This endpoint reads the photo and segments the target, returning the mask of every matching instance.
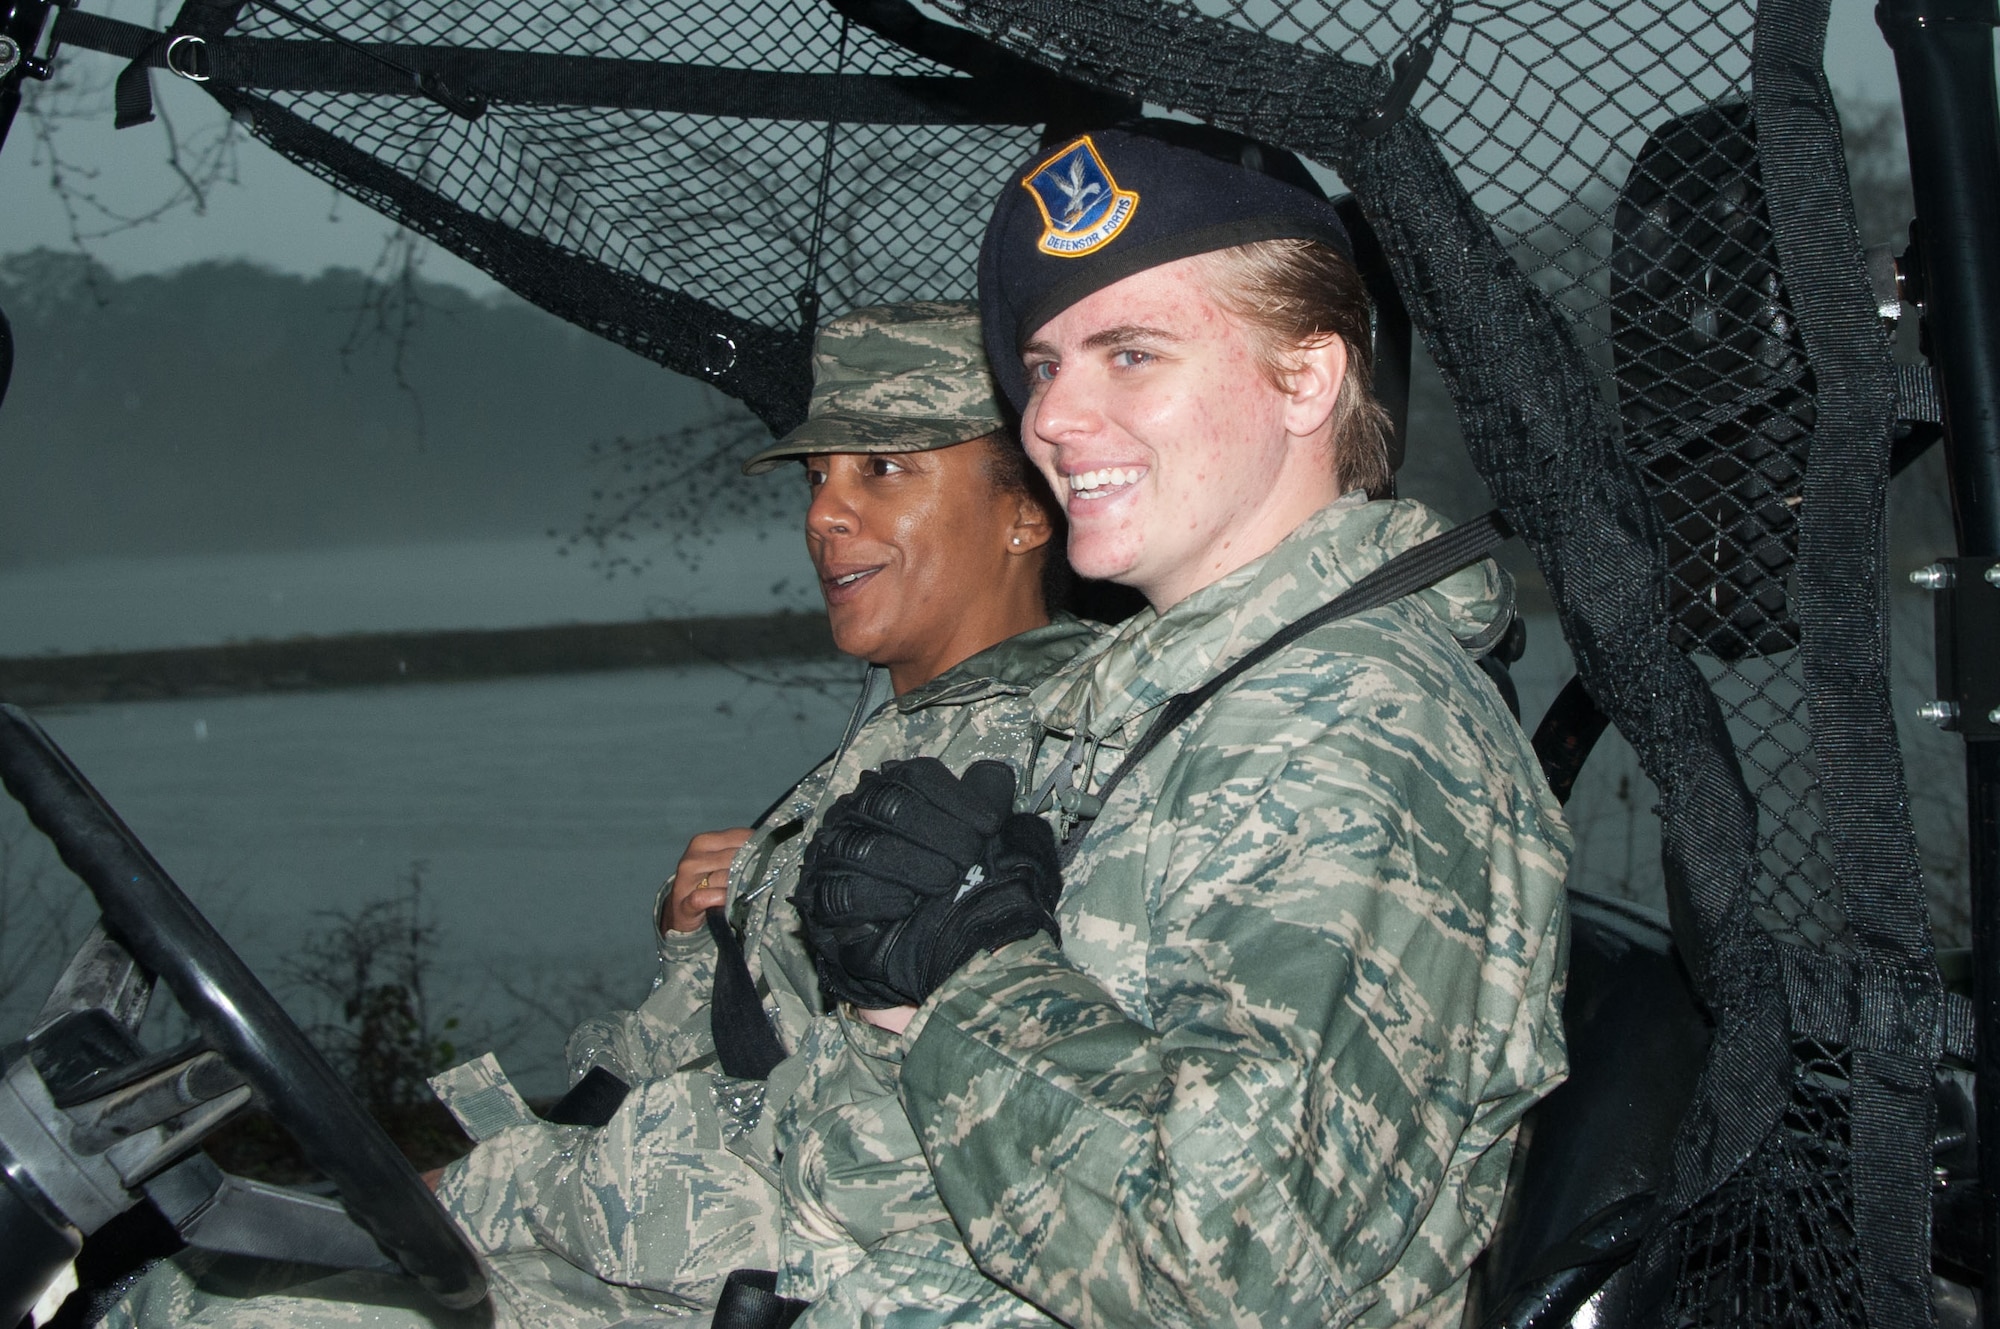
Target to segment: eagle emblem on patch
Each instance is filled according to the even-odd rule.
[[[1136,192],[1120,189],[1088,135],[1075,140],[1033,170],[1021,183],[1035,199],[1045,221],[1038,247],[1041,252],[1058,257],[1078,257],[1090,254],[1116,237],[1135,213],[1140,198]]]

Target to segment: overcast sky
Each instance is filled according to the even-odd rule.
[[[335,265],[367,269],[375,262],[390,230],[389,223],[247,138],[238,155],[240,184],[215,190],[203,214],[181,208],[158,222],[92,242],[92,253],[122,275],[171,269],[204,259],[247,258],[281,270],[313,274]],[[102,117],[64,124],[61,145],[65,158],[99,173],[92,186],[134,211],[170,192],[173,182],[164,163],[164,130],[157,124],[114,132],[107,97]],[[52,190],[27,116],[22,116],[0,157],[0,200],[6,201],[0,225],[0,253],[69,245],[69,226]],[[1836,94],[1883,100],[1894,98],[1894,69],[1865,0],[1834,0],[1827,66]],[[156,73],[154,88],[184,137],[214,130],[221,122],[220,110],[203,93],[177,79]],[[425,275],[482,293],[498,289],[482,273],[435,249],[425,261]],[[109,81],[120,65],[111,57],[80,50],[65,55],[83,73]],[[154,7],[145,0],[90,0],[88,8],[143,22]]]

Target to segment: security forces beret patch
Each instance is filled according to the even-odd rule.
[[[1352,260],[1351,239],[1334,209],[1296,156],[1226,131],[1176,122],[1148,120],[1084,134],[1043,150],[1008,178],[984,238],[978,276],[984,338],[998,384],[1018,411],[1027,403],[1027,382],[1017,354],[1022,342],[1067,307],[1126,276],[1185,257],[1262,240],[1294,238],[1321,241]]]

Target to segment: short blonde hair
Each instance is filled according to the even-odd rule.
[[[1301,239],[1273,239],[1205,253],[1210,297],[1249,328],[1257,343],[1258,358],[1271,383],[1282,388],[1297,369],[1297,351],[1327,336],[1337,336],[1346,344],[1347,368],[1334,406],[1332,444],[1335,478],[1343,492],[1362,488],[1378,498],[1389,493],[1392,480],[1388,444],[1390,421],[1370,389],[1373,365],[1370,305],[1365,285],[1351,262],[1323,243]]]

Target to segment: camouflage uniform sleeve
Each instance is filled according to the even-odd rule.
[[[573,1030],[566,1044],[566,1058],[572,1084],[595,1066],[601,1066],[629,1084],[670,1072],[710,1047],[708,1008],[713,987],[716,951],[713,938],[705,927],[689,933],[665,932],[659,939],[660,968],[648,999],[636,1010],[614,1011],[586,1019]]]
[[[713,936],[705,926],[686,933],[656,930],[670,882],[663,886],[651,916],[661,965],[649,995],[637,1009],[611,1012],[582,1021],[568,1040],[566,1054],[572,1083],[594,1066],[601,1066],[631,1084],[677,1071],[712,1055],[711,1007],[717,957]],[[826,765],[804,778],[734,857],[728,872],[732,893],[728,911],[743,940],[751,968],[784,1042],[791,1047],[818,1010],[817,980],[788,899],[802,848],[798,830],[826,782]]]
[[[557,1126],[535,1119],[517,1099],[510,1115],[482,1100],[494,1091],[474,1080],[452,1106],[480,1142],[470,1155],[449,1167],[439,1188],[440,1202],[488,1254],[549,1251],[606,1283],[650,1289],[681,1306],[711,1305],[727,1272],[738,1267],[771,1267],[776,1260],[779,1195],[767,1134],[759,1134],[767,1085],[693,1072],[638,1083],[603,1128]]]
[[[983,1271],[1065,1321],[1094,1324],[1247,1325],[1442,1322],[1458,1309],[1464,1270],[1492,1228],[1518,1115],[1561,1074],[1560,1027],[1551,995],[1561,955],[1560,890],[1566,850],[1532,790],[1468,784],[1468,717],[1409,688],[1361,686],[1378,695],[1362,716],[1302,717],[1298,698],[1232,694],[1151,780],[1100,849],[1079,859],[1084,914],[1069,926],[1072,947],[1139,936],[1141,1012],[1130,1012],[1045,937],[1014,944],[968,964],[925,1008],[902,1070],[902,1098],[930,1158],[937,1188]],[[1137,917],[1092,917],[1090,900],[1123,874]]]

